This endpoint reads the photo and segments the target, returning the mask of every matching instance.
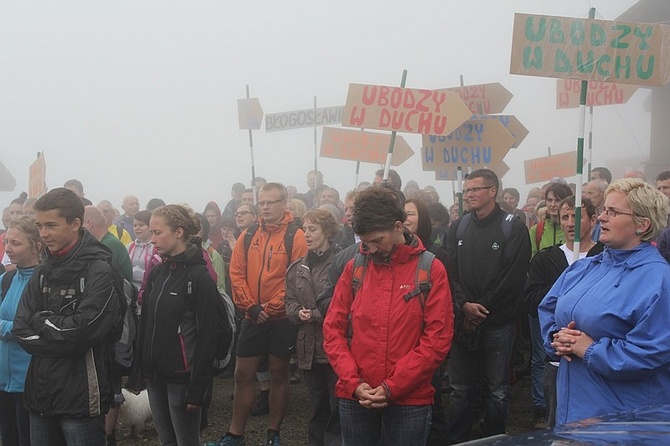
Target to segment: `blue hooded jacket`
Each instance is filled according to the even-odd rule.
[[[2,302],[0,306],[0,390],[6,392],[23,393],[26,375],[31,356],[19,345],[11,334],[15,313],[24,288],[33,274],[34,267],[29,268],[17,268],[17,272],[13,277],[6,296],[2,296]]]
[[[571,361],[561,358],[557,380],[557,403],[556,424],[559,425],[604,414],[629,410],[651,405],[668,403],[670,399],[670,267],[656,249],[647,242],[631,250],[616,250],[607,248],[599,255],[578,261],[565,270],[542,301],[538,310],[545,349],[552,356],[555,352],[551,345],[553,333],[575,320],[577,328],[595,340],[586,351],[583,360],[572,354]]]

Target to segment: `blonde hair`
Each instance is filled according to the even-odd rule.
[[[294,218],[302,219],[302,218],[305,214],[307,212],[307,208],[305,204],[302,200],[295,198],[288,200],[288,203],[293,207],[294,211],[295,212],[292,212]]]
[[[605,193],[605,196],[612,192],[619,192],[625,195],[631,208],[632,216],[633,220],[636,225],[642,225],[644,218],[649,219],[650,223],[649,228],[640,234],[642,241],[648,242],[657,238],[666,227],[668,214],[668,200],[666,196],[647,183],[637,178],[623,178],[614,181],[609,185]]]
[[[172,231],[176,231],[179,227],[183,228],[185,241],[193,243],[196,236],[201,230],[201,224],[199,218],[185,207],[181,205],[169,204],[158,208],[153,211],[152,216],[162,217],[165,221]]]
[[[8,226],[8,229],[17,229],[24,233],[35,249],[40,252],[43,245],[43,242],[39,234],[39,229],[36,223],[35,217],[31,215],[22,215],[11,220]]]

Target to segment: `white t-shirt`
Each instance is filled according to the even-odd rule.
[[[570,265],[575,262],[574,261],[574,252],[568,248],[566,244],[562,244],[561,246],[560,244],[560,248],[564,253],[569,266]],[[579,259],[583,259],[587,256],[587,252],[580,252],[579,255]]]

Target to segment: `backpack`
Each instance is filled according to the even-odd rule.
[[[116,226],[117,237],[120,241],[122,239],[123,235],[124,228],[123,225],[119,224],[114,225]]]
[[[11,283],[12,280],[17,271],[15,268],[14,270],[8,271],[4,273],[1,284],[2,298],[4,299],[10,287]],[[0,302],[2,301],[1,299]]]
[[[293,222],[289,222],[286,229],[284,236],[284,244],[288,259],[287,266],[291,265],[292,261],[292,252],[294,237],[296,233],[300,228],[297,224]],[[248,257],[249,246],[250,247],[253,237],[259,228],[261,226],[257,223],[255,223],[246,230],[244,237],[244,241],[245,253]]]
[[[415,288],[411,291],[407,292],[403,297],[405,301],[409,302],[412,298],[417,297],[421,306],[422,314],[425,309],[425,302],[432,287],[430,279],[430,270],[432,263],[435,258],[434,254],[427,250],[420,253],[415,276]],[[354,260],[351,286],[354,299],[362,286],[368,264],[368,257],[357,251]],[[348,338],[351,338],[352,333],[351,320],[349,322],[349,333]]]
[[[513,227],[513,222],[516,217],[512,214],[507,213],[505,217],[501,222],[501,228],[505,241],[509,239],[511,235]],[[461,239],[465,232],[469,224],[472,219],[472,213],[467,213],[461,217],[458,221],[457,226],[456,236],[457,240]]]
[[[545,220],[541,220],[541,221],[537,223],[535,238],[536,244],[536,248],[539,252],[540,248],[540,245],[545,225]]]
[[[232,357],[232,352],[234,345],[233,341],[236,329],[235,320],[235,308],[231,298],[225,293],[218,292],[218,297],[216,300],[216,333],[217,345],[214,363],[214,376],[221,374],[229,363]],[[194,283],[195,275],[190,274],[187,284],[187,294],[190,296],[194,294]],[[200,274],[204,272],[208,273],[203,265],[203,270],[200,270]],[[189,271],[193,274],[194,271]]]

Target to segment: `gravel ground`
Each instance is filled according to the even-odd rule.
[[[284,421],[281,434],[282,446],[295,446],[307,444],[307,422],[310,410],[304,383],[291,385],[290,403],[287,416]],[[203,442],[218,438],[228,427],[231,419],[233,382],[232,378],[221,379],[217,378],[215,382],[215,390],[209,417],[210,426],[204,431]],[[528,377],[523,377],[512,387],[510,417],[508,425],[508,433],[514,435],[533,429],[533,408],[530,396],[530,382]],[[143,438],[125,438],[125,431],[122,425],[117,431],[118,446],[140,445],[147,446],[160,446],[152,423],[147,423],[147,429]],[[267,415],[258,417],[251,417],[247,427],[246,442],[250,446],[262,444],[267,426]],[[479,433],[476,426],[473,432],[473,439]],[[448,394],[444,393],[445,401],[448,403]]]

